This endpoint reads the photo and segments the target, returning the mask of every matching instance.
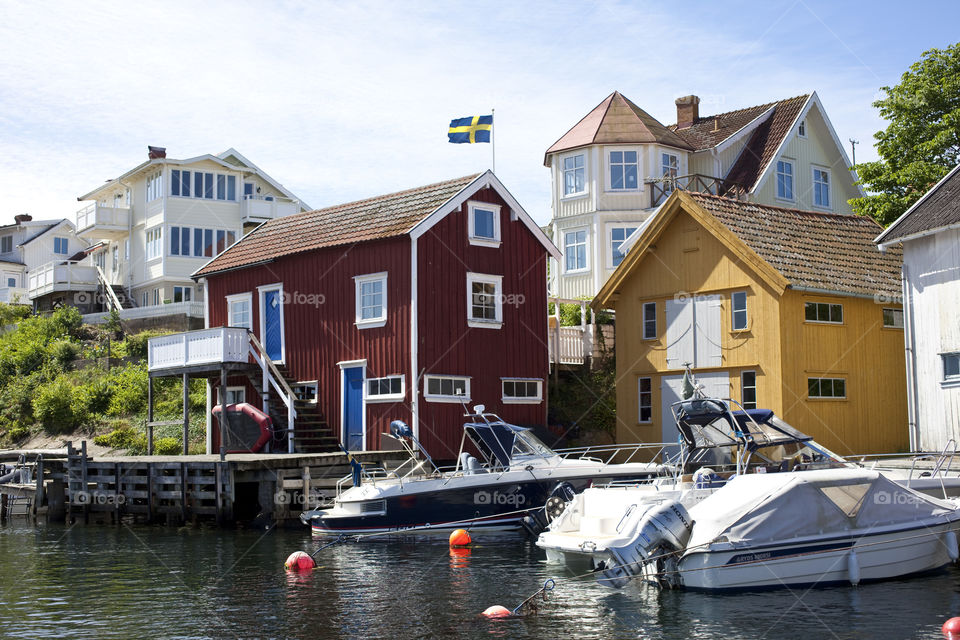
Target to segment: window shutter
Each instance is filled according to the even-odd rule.
[[[695,329],[696,353],[695,367],[700,368],[722,367],[721,331],[722,297],[718,295],[697,297],[695,303],[696,307],[695,311],[696,325]]]
[[[693,307],[692,300],[685,298],[680,300],[666,300],[667,344],[667,353],[666,360],[668,369],[682,369],[685,363],[694,363]]]

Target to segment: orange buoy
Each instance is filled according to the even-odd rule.
[[[495,605],[490,607],[483,611],[482,615],[486,617],[493,618],[497,618],[508,617],[512,615],[511,611],[501,605]]]
[[[464,529],[456,529],[450,534],[449,541],[449,545],[453,547],[461,547],[470,545],[472,541],[469,533]]]
[[[316,567],[316,563],[312,556],[302,551],[296,551],[289,556],[285,562],[285,567],[287,570],[302,571],[312,570]]]
[[[960,638],[960,617],[954,617],[949,619],[943,624],[942,629],[943,634],[948,638]]]

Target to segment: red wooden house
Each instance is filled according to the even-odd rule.
[[[547,334],[545,321],[547,258],[560,253],[492,172],[483,173],[366,200],[267,221],[193,275],[205,281],[208,327],[247,327],[300,396],[300,408],[311,400],[333,434],[351,451],[385,448],[380,436],[396,418],[407,422],[433,458],[452,459],[458,451],[462,433],[462,401],[483,404],[512,423],[541,426],[546,422]],[[241,381],[227,398],[260,404],[257,389]],[[297,423],[307,412],[298,409]]]

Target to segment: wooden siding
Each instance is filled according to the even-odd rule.
[[[783,403],[781,414],[785,420],[840,454],[888,453],[908,450],[908,441],[905,368],[902,330],[882,328],[882,307],[901,307],[897,304],[878,304],[872,299],[809,294],[787,290],[782,299],[781,329],[783,361]],[[846,399],[808,399],[808,377],[844,378],[846,382]],[[804,322],[804,302],[842,303],[843,324]]]
[[[410,421],[409,337],[410,333],[410,241],[407,237],[350,245],[285,257],[272,263],[212,276],[208,280],[210,326],[224,326],[228,320],[225,296],[249,292],[253,294],[253,331],[260,337],[259,286],[282,283],[285,296],[284,315],[286,366],[293,377],[300,381],[318,380],[318,402],[322,412],[336,433],[340,428],[341,380],[338,362],[367,359],[367,377],[403,374],[408,392],[403,402],[367,404],[367,449],[383,448],[380,435],[394,418]],[[387,324],[380,328],[358,329],[355,325],[355,276],[386,271],[387,275]]]
[[[483,189],[470,199],[500,204],[501,247],[497,248],[469,245],[466,204],[458,211],[447,216],[418,239],[418,278],[419,332],[418,367],[422,374],[471,375],[471,404],[483,404],[509,421],[523,425],[544,425],[546,421],[546,401],[536,404],[502,404],[501,377],[540,378],[545,392],[548,372],[546,333],[546,251],[519,220],[511,220],[510,208],[493,189]],[[450,459],[456,455],[462,433],[462,408],[460,404],[429,402],[423,397],[423,383],[419,404],[421,422],[420,435],[425,448],[436,458]],[[473,328],[467,326],[467,272],[503,276],[503,322],[501,329]]]
[[[960,442],[960,384],[945,383],[941,353],[960,352],[960,278],[960,229],[942,230],[935,235],[904,242],[904,270],[908,299],[912,302],[906,312],[913,323],[911,334],[916,356],[906,363],[914,367],[915,386],[917,394],[913,411],[916,418],[919,441],[914,444],[919,450],[941,450],[951,439]]]

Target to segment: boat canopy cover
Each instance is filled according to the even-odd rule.
[[[489,458],[491,463],[495,461],[504,467],[509,466],[517,432],[524,429],[501,422],[493,422],[491,423],[469,423],[464,426],[468,434],[485,456]]]
[[[687,549],[706,545],[721,537],[732,543],[762,544],[808,536],[824,537],[872,527],[901,524],[910,525],[924,519],[955,511],[953,504],[924,495],[900,485],[875,471],[845,468],[792,473],[752,474],[737,477],[689,510],[694,523]]]

